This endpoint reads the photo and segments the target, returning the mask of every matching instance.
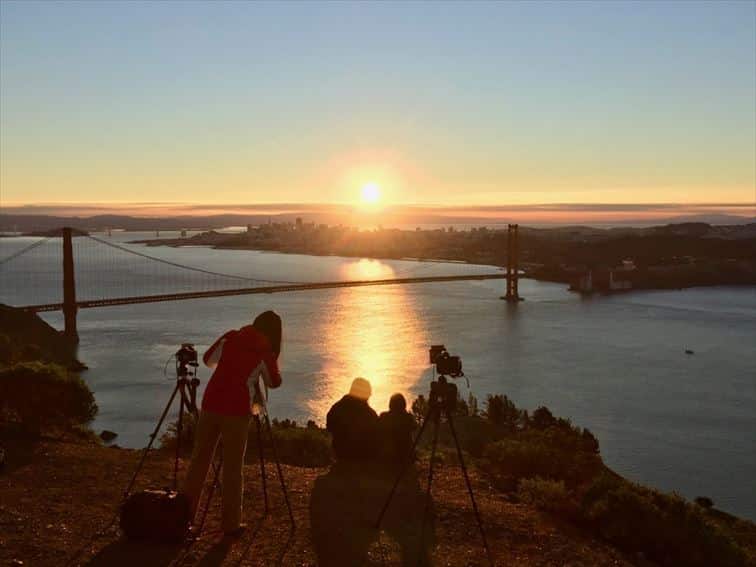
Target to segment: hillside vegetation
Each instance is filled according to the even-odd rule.
[[[290,534],[274,468],[268,461],[268,489],[272,499],[271,517],[260,521],[260,482],[256,431],[251,428],[245,475],[247,484],[246,513],[256,527],[234,544],[218,540],[218,498],[211,506],[207,538],[175,548],[138,545],[120,540],[117,529],[109,529],[95,539],[91,535],[109,524],[138,458],[138,451],[103,446],[96,438],[80,433],[97,411],[91,391],[75,372],[53,360],[74,362],[73,354],[34,315],[16,315],[22,324],[18,335],[8,326],[11,355],[0,368],[0,444],[5,461],[0,463],[0,562],[4,564],[60,565],[80,552],[73,564],[114,565],[329,564],[328,555],[335,549],[346,565],[415,564],[420,556],[437,565],[485,565],[484,558],[449,428],[442,422],[436,458],[431,527],[426,538],[419,537],[424,507],[424,484],[430,459],[428,434],[421,442],[417,461],[405,480],[380,532],[373,525],[397,471],[378,462],[355,469],[333,463],[329,434],[311,421],[304,428],[289,420],[273,421],[274,436],[292,498],[298,529]],[[482,405],[473,397],[457,401],[454,419],[491,546],[499,565],[655,565],[692,567],[756,565],[756,525],[716,510],[705,495],[693,502],[632,483],[605,467],[596,436],[541,407],[531,413],[516,407],[505,395],[489,395]],[[170,486],[176,425],[168,428],[139,480],[138,488]],[[183,439],[181,469],[185,471],[192,446],[193,423],[190,419]],[[418,421],[427,413],[428,401],[420,395],[411,406]],[[43,360],[29,360],[22,341],[31,339]],[[273,448],[267,440],[263,446],[269,460]]]

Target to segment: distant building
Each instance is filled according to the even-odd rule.
[[[631,275],[636,269],[634,261],[630,259],[624,259],[620,266],[609,270],[609,291],[619,291],[632,289],[632,280]]]
[[[626,291],[633,288],[632,276],[636,269],[635,263],[631,260],[624,260],[620,266],[610,268],[604,267],[586,269],[576,275],[572,282],[570,289],[582,293]]]
[[[623,271],[609,270],[609,278],[608,287],[609,291],[617,291],[628,290],[632,289],[632,282]]]

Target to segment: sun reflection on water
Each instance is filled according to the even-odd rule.
[[[344,288],[334,294],[328,304],[324,305],[320,328],[316,330],[324,360],[321,376],[322,388],[309,404],[313,414],[324,418],[330,406],[348,392],[352,380],[359,376],[367,378],[372,386],[371,406],[379,413],[387,409],[390,396],[396,392],[402,392],[410,401],[409,390],[420,378],[425,366],[425,331],[417,316],[414,301],[401,285],[376,288]],[[361,260],[346,266],[350,278],[363,279],[391,277],[393,272],[390,266],[374,260]]]
[[[347,263],[342,268],[342,279],[355,280],[389,279],[395,276],[395,272],[391,266],[378,260],[363,258],[358,261]]]

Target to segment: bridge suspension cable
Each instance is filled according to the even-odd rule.
[[[262,278],[223,273],[202,268],[182,264],[147,254],[126,247],[91,235],[86,235],[86,237],[92,240],[123,252],[174,267],[203,274],[247,282],[273,284],[290,284],[294,285],[303,284],[315,284],[324,282],[309,280],[287,280]],[[422,272],[435,267],[443,262],[435,261],[412,260],[419,265],[414,266],[410,266],[403,269],[392,271],[392,277],[401,278],[413,273]]]
[[[15,259],[16,258],[25,254],[47,242],[52,237],[48,236],[41,239],[11,254],[4,258],[0,259],[0,266],[1,266]]]
[[[239,280],[249,282],[258,282],[274,284],[304,284],[313,282],[298,281],[276,280],[259,278],[255,278],[237,275],[221,273],[201,268],[180,264],[175,262],[145,254],[141,252],[127,248],[118,244],[101,239],[91,235],[86,235],[89,239],[121,251],[150,260],[174,267],[208,275]]]
[[[34,311],[68,310],[73,313],[80,308],[241,295],[384,285],[494,279],[505,277],[497,268],[495,274],[475,269],[476,273],[461,275],[457,269],[444,276],[438,268],[451,265],[437,261],[404,262],[352,259],[355,264],[366,262],[380,264],[379,269],[347,270],[353,277],[343,278],[343,263],[336,262],[336,272],[326,260],[321,278],[305,278],[310,281],[258,277],[224,272],[217,266],[250,266],[249,259],[256,256],[240,254],[237,261],[234,255],[205,248],[190,257],[203,263],[206,268],[181,263],[176,260],[190,251],[167,248],[155,255],[148,254],[125,242],[119,243],[71,229],[63,229],[63,247],[58,234],[43,237],[27,245],[24,239],[0,239],[0,244],[16,250],[0,259],[0,301]],[[76,291],[64,299],[63,288]],[[65,278],[61,266],[69,266],[69,275]],[[303,272],[311,277],[312,271]],[[160,257],[161,253],[170,257]]]

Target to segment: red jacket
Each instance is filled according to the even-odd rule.
[[[276,388],[282,383],[277,361],[277,356],[271,349],[268,339],[255,328],[250,325],[226,333],[215,342],[202,357],[207,366],[213,367],[217,364],[205,390],[201,409],[222,415],[239,416],[250,415],[255,391],[261,376],[266,386]]]

